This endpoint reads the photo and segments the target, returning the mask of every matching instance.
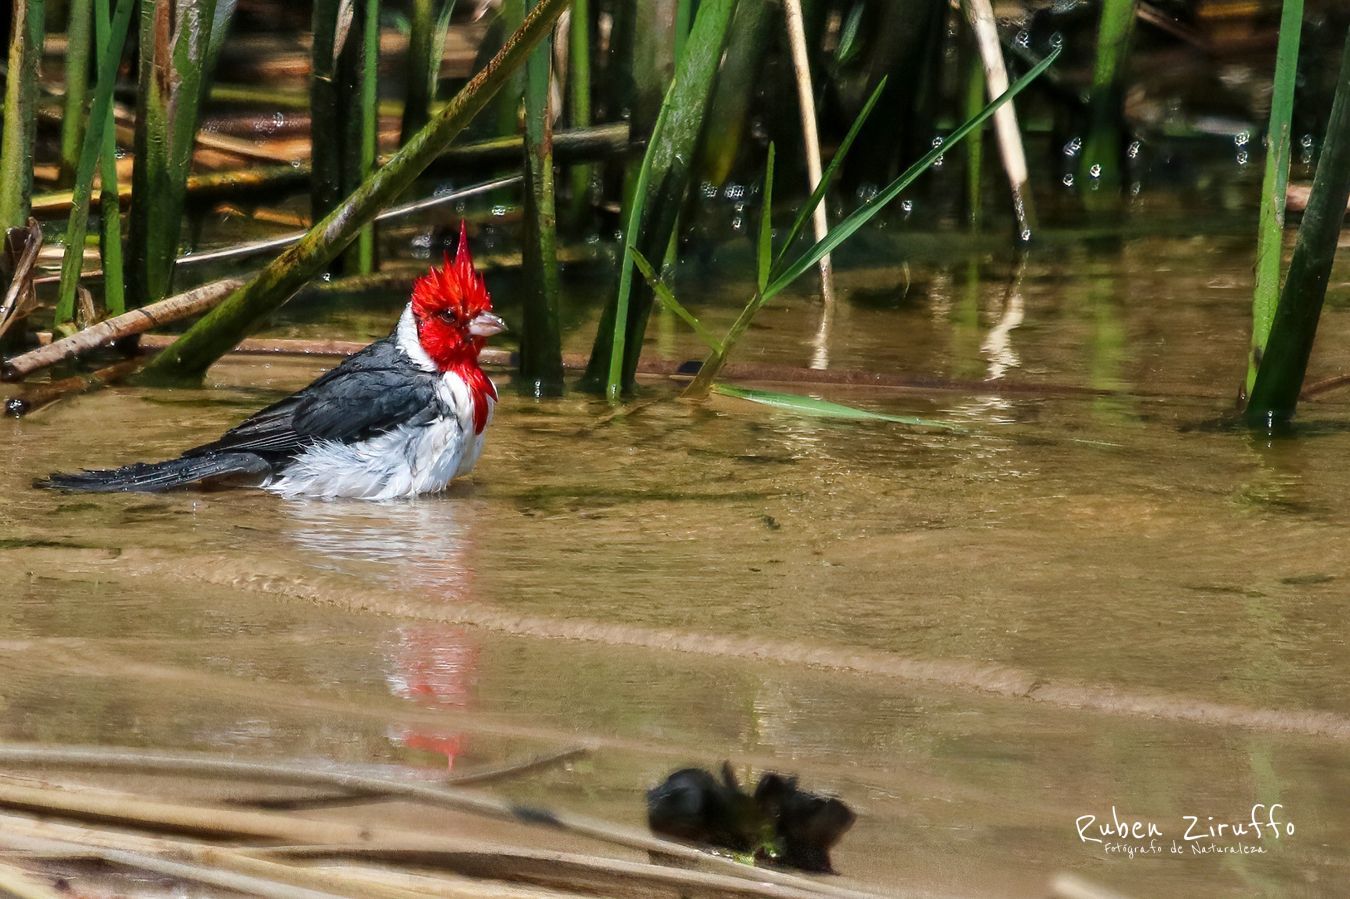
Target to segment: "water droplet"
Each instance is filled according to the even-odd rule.
[[[495,217],[503,217],[507,214],[509,206],[499,204],[493,206],[491,209],[491,215]]]
[[[1238,165],[1246,165],[1249,160],[1249,155],[1247,151],[1243,150],[1238,152],[1236,156],[1236,161]]]
[[[907,198],[900,203],[901,210],[907,215],[913,212],[913,201]]]
[[[1027,242],[1031,239],[1032,233],[1029,228],[1024,228],[1020,233],[1020,237],[1023,242]]]
[[[717,186],[709,182],[703,182],[700,186],[700,190],[704,199],[715,199],[719,193],[719,190]]]
[[[1303,148],[1308,149],[1312,148],[1314,141],[1312,134],[1304,134],[1300,140],[1300,144]]]
[[[1050,36],[1049,43],[1052,48],[1060,48],[1064,46],[1065,39],[1062,33],[1056,32]]]
[[[1139,141],[1133,141],[1128,145],[1127,152],[1127,157],[1130,159],[1136,159],[1140,153],[1141,145]]]
[[[945,140],[943,136],[936,136],[932,139],[931,146],[935,148],[941,146]]]
[[[1071,174],[1065,174],[1062,180],[1063,184],[1067,187],[1072,187],[1074,184],[1074,176]]]
[[[1236,146],[1241,147],[1246,146],[1251,139],[1251,135],[1249,131],[1243,130],[1234,135],[1234,141]]]
[[[1014,39],[1017,46],[1023,48],[1030,48],[1030,33],[1025,30],[1021,30],[1016,35]]]
[[[1083,142],[1081,137],[1074,137],[1065,144],[1063,150],[1063,154],[1068,157],[1072,157],[1078,154],[1082,148]]]
[[[1094,164],[1090,167],[1089,172],[1090,176],[1094,179],[1100,178],[1102,174],[1102,166],[1099,164]]]

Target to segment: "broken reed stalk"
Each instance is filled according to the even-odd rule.
[[[640,168],[646,171],[653,190],[650,197],[633,197],[645,214],[631,215],[623,235],[624,253],[620,260],[619,287],[602,313],[586,374],[582,381],[583,389],[605,393],[613,399],[632,387],[654,296],[645,282],[630,296],[633,264],[626,247],[635,245],[648,260],[664,259],[692,179],[692,160],[696,158],[702,126],[712,95],[718,69],[727,41],[735,0],[707,0],[700,6],[684,52],[658,114],[658,120]]]
[[[1134,25],[1136,0],[1103,0],[1101,11],[1089,103],[1089,130],[1083,147],[1078,176],[1080,190],[1085,198],[1096,197],[1104,209],[1118,205],[1122,158],[1124,93],[1129,47]],[[1088,207],[1098,205],[1089,198]]]
[[[99,241],[102,269],[104,273],[103,292],[104,308],[109,315],[121,315],[125,310],[125,277],[124,272],[120,202],[101,203],[102,196],[120,197],[117,167],[114,107],[110,102],[105,112],[103,140],[99,155],[100,165],[100,237]],[[96,58],[102,60],[114,42],[112,23],[111,0],[95,0],[95,16]],[[125,35],[120,42],[125,45]]]
[[[1253,293],[1251,346],[1243,395],[1251,395],[1279,300],[1291,142],[1291,125],[1303,16],[1303,0],[1283,0],[1266,145],[1266,158],[1262,189]]]
[[[93,20],[91,0],[68,0],[67,38],[64,66],[65,93],[61,132],[59,185],[66,186],[74,183],[84,138],[84,130],[86,121],[85,104],[88,90],[91,44],[91,32]]]
[[[994,114],[994,128],[1003,165],[1008,178],[1019,240],[1027,242],[1036,226],[1036,218],[1029,187],[1029,175],[1025,152],[1014,106],[1009,102]],[[988,100],[993,100],[1005,92],[1010,84],[1001,47],[994,13],[990,0],[965,0],[968,19],[975,37],[978,51],[983,66]]]
[[[821,181],[822,166],[814,97],[802,11],[801,0],[784,0],[786,26],[797,88],[807,169],[809,191],[814,191]],[[825,307],[832,307],[835,299],[831,257],[826,253],[819,261],[822,297]],[[824,240],[828,233],[828,224],[826,203],[818,204],[813,213],[814,234],[817,241]]]
[[[450,19],[454,6],[454,0],[412,0],[411,5],[409,42],[407,51],[405,96],[400,129],[400,147],[427,123],[436,91]]]
[[[193,289],[182,294],[138,308],[90,326],[74,334],[5,361],[0,368],[0,380],[10,381],[21,380],[36,371],[77,357],[93,350],[173,321],[200,313],[210,308],[244,283],[236,279],[222,279]]]
[[[191,166],[200,102],[206,82],[204,68],[217,0],[179,4],[173,0],[144,0],[141,7],[139,43],[140,59],[129,228],[128,293],[131,305],[142,305],[169,295],[180,237],[188,177]]]
[[[1250,426],[1267,429],[1287,423],[1294,415],[1308,364],[1350,194],[1350,34],[1348,30],[1331,113],[1308,204],[1299,230],[1295,247],[1250,398],[1243,416]]]
[[[40,78],[40,63],[43,50],[45,9],[43,0],[12,0],[12,16],[2,124],[0,128],[0,234],[7,228],[24,227],[29,217],[32,191],[37,95]]]
[[[91,105],[89,126],[85,132],[77,166],[71,206],[65,238],[65,250],[62,262],[60,284],[54,316],[54,328],[60,330],[74,329],[76,291],[79,285],[94,177],[101,154],[107,152],[107,133],[111,124],[110,113],[116,76],[135,6],[135,0],[118,0],[105,43],[105,52],[98,59],[97,84]]]
[[[408,188],[498,90],[524,64],[530,51],[549,31],[570,0],[541,0],[499,52],[421,131],[331,213],[316,224],[300,242],[276,258],[256,276],[185,333],[180,340],[153,360],[144,372],[151,381],[198,382],[208,367],[326,266],[371,218]]]
[[[523,255],[526,286],[523,302],[523,326],[520,345],[520,373],[525,391],[536,397],[562,395],[563,373],[559,316],[559,282],[556,243],[557,221],[555,199],[551,92],[553,44],[551,35],[540,42],[526,63],[525,94],[525,145],[524,164],[526,181]],[[529,0],[531,8],[538,0]]]

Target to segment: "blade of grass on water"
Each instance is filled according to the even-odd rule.
[[[630,247],[628,251],[635,265],[645,278],[659,302],[688,324],[705,344],[715,351],[721,352],[721,343],[689,310],[680,303],[669,286],[660,279],[650,262],[636,247]]]
[[[774,296],[815,265],[818,260],[849,238],[909,186],[942,156],[991,117],[997,109],[1021,92],[1056,60],[1062,48],[1058,46],[1005,92],[989,104],[977,115],[959,127],[941,143],[932,149],[874,197],[863,204],[842,221],[838,222],[826,238],[820,241],[777,273],[764,293],[765,300]]]
[[[741,399],[808,416],[852,420],[867,420],[882,421],[918,427],[965,433],[965,429],[951,423],[911,416],[902,416],[874,412],[804,395],[775,392],[718,384],[713,387],[713,391],[721,395]]]

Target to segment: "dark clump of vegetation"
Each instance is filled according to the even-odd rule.
[[[812,872],[833,873],[829,853],[856,821],[855,813],[839,799],[820,796],[798,788],[797,778],[770,772],[760,778],[752,795],[743,791],[729,764],[724,764],[720,780],[704,769],[692,768],[675,771],[647,794],[648,821],[653,833],[751,856],[756,860]]]

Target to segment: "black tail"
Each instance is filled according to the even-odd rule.
[[[201,481],[230,476],[253,477],[258,480],[272,471],[270,464],[260,456],[250,453],[214,453],[184,457],[157,463],[136,463],[115,469],[103,470],[90,470],[69,474],[53,474],[48,478],[35,481],[33,487],[85,492],[159,492]]]

